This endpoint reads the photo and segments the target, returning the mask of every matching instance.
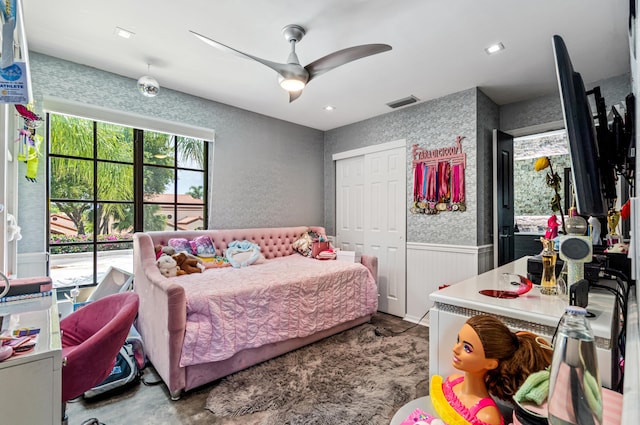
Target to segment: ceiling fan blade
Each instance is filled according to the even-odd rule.
[[[303,90],[298,90],[300,91],[290,91],[289,94],[289,100],[290,104],[292,102],[301,96]]]
[[[299,66],[274,62],[257,57],[240,51],[223,44],[191,30],[188,31],[205,43],[218,49],[246,59],[252,59],[272,69],[281,75],[285,76],[289,73],[297,72]]]
[[[384,44],[369,44],[365,45],[355,46],[334,52],[319,59],[309,64],[305,67],[309,74],[309,81],[335,68],[353,61],[369,56],[384,52],[392,49],[391,46]]]

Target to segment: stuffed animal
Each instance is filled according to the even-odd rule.
[[[20,225],[18,227],[15,217],[11,214],[7,214],[7,243],[13,240],[17,241],[22,238]]]
[[[229,243],[225,254],[227,259],[231,265],[235,268],[245,267],[255,263],[259,260],[261,255],[259,246],[258,245],[247,240],[241,241],[233,241]]]
[[[161,249],[162,254],[172,256],[177,253],[176,252],[174,248],[170,246],[162,246]]]
[[[161,255],[157,261],[157,265],[159,269],[161,274],[167,278],[177,276],[180,269],[179,268],[176,261],[173,257],[166,255]]]
[[[177,254],[181,254],[183,253],[185,254],[187,258],[197,261],[198,264],[202,264],[203,260],[199,257],[193,254],[186,251],[176,251],[176,249],[171,246],[163,246],[162,249],[162,253],[168,255],[173,256]]]
[[[156,257],[156,260],[160,258],[160,256],[165,255],[173,256],[176,253],[174,248],[170,246],[163,246],[159,244],[155,245],[154,246],[155,253]]]
[[[173,258],[177,264],[179,268],[187,274],[196,273],[201,273],[202,269],[199,267],[199,263],[197,259],[191,258],[184,252],[179,253],[174,255],[170,258]]]

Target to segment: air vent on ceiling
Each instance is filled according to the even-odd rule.
[[[419,99],[412,95],[411,96],[401,99],[387,103],[387,107],[388,106],[395,109],[409,104],[416,103]]]

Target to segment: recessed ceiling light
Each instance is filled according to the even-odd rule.
[[[492,45],[486,48],[485,47],[485,52],[490,55],[498,52],[505,49],[504,45],[500,42]]]
[[[123,38],[128,39],[132,38],[132,37],[136,34],[132,32],[119,27],[116,27],[114,33],[119,36]]]
[[[324,110],[328,111],[332,111],[335,110],[335,107],[331,105],[328,105],[324,107]]]

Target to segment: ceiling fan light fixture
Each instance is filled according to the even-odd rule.
[[[148,75],[144,75],[138,79],[137,84],[138,89],[143,96],[148,97],[155,97],[159,92],[160,87],[158,81],[154,78]],[[150,68],[150,64],[148,64],[148,72]]]
[[[140,93],[146,97],[154,97],[158,94],[160,89],[159,84],[155,78],[148,76],[143,76],[138,79],[137,84]]]
[[[296,92],[302,90],[305,86],[305,82],[295,77],[287,77],[289,78],[280,77],[279,82],[280,86],[285,90],[289,92]]]

